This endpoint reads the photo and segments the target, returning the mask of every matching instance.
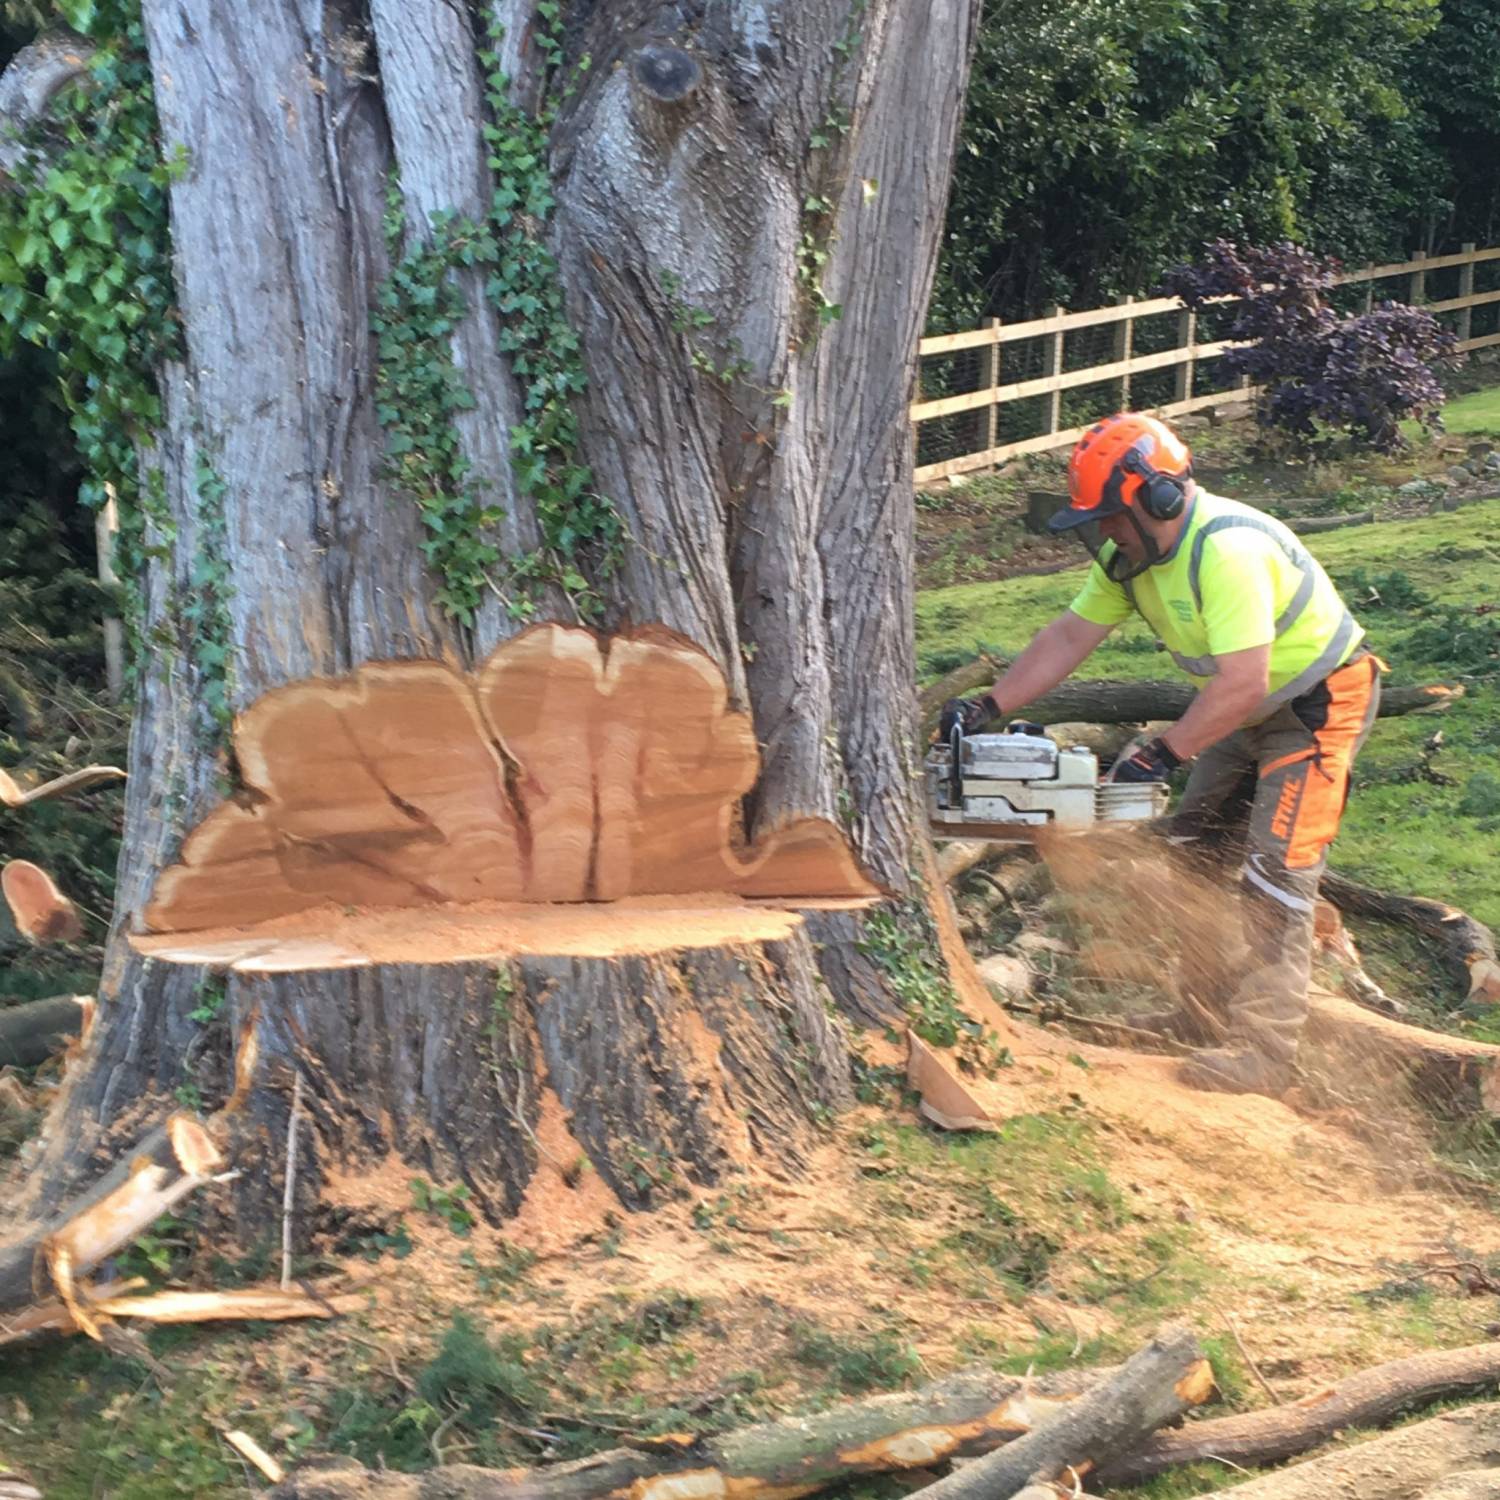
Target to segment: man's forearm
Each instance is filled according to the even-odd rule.
[[[1265,696],[1265,687],[1254,682],[1235,681],[1214,676],[1198,693],[1184,714],[1162,737],[1170,750],[1182,760],[1190,759],[1240,728]]]
[[[1058,685],[1087,658],[1108,631],[1065,614],[1044,627],[995,683],[990,695],[1006,715],[1016,712]]]

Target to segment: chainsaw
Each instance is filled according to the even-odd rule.
[[[1073,831],[1087,830],[1097,825],[1151,819],[1165,813],[1168,792],[1159,782],[1123,783],[1100,777],[1098,757],[1084,746],[1061,748],[1039,725],[1016,722],[1001,733],[966,734],[955,725],[948,742],[934,745],[924,762],[931,832],[938,838],[1029,838],[1042,828]]]

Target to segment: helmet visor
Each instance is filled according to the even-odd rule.
[[[1140,575],[1162,558],[1161,553],[1154,540],[1137,525],[1137,530],[1141,543],[1141,557],[1135,561],[1114,541],[1105,537],[1096,518],[1075,524],[1073,529],[1111,582],[1122,583]]]

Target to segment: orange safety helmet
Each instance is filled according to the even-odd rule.
[[[1161,421],[1141,414],[1123,413],[1109,417],[1090,428],[1073,448],[1068,469],[1070,505],[1053,517],[1050,526],[1057,532],[1138,506],[1151,519],[1170,520],[1182,512],[1192,473],[1192,456],[1186,445]]]
[[[1068,469],[1070,504],[1052,517],[1048,528],[1057,533],[1076,528],[1092,554],[1114,581],[1123,582],[1163,559],[1155,539],[1141,523],[1140,516],[1165,522],[1181,516],[1191,492],[1192,458],[1188,448],[1161,420],[1135,413],[1119,413],[1092,426],[1074,446]],[[1141,541],[1142,557],[1133,564],[1117,545],[1104,543],[1097,522],[1106,517],[1123,513],[1130,518]]]

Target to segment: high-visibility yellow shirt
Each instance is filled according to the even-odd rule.
[[[1351,657],[1364,635],[1322,567],[1284,523],[1239,502],[1196,489],[1186,524],[1172,550],[1160,561],[1124,584],[1110,580],[1103,568],[1114,548],[1107,542],[1070,607],[1073,613],[1095,624],[1114,626],[1136,611],[1147,621],[1181,668],[1201,686],[1217,672],[1216,656],[1270,644],[1269,694],[1251,722],[1308,690]]]

